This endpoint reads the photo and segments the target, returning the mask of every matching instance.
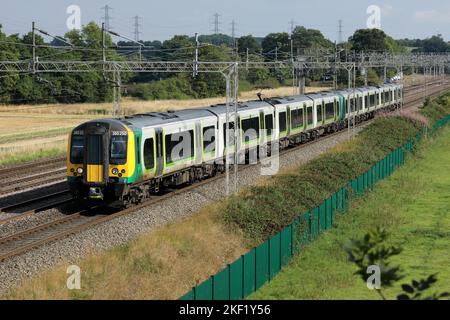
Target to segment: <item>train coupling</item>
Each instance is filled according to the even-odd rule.
[[[90,187],[89,190],[89,199],[98,200],[103,200],[103,194],[101,188],[97,187]]]

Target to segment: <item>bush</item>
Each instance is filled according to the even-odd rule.
[[[441,96],[433,101],[427,100],[420,111],[420,113],[429,119],[431,124],[438,120],[450,112],[450,93]]]
[[[147,100],[178,99],[186,99],[196,97],[192,89],[190,82],[184,77],[173,77],[167,79],[140,84],[136,85],[136,91],[134,95],[142,99]]]
[[[400,117],[379,118],[374,123],[364,129],[356,140],[353,140],[346,150],[327,153],[308,163],[298,168],[297,172],[274,176],[268,185],[251,187],[247,193],[230,198],[224,207],[223,222],[232,229],[239,228],[243,233],[249,246],[254,246],[273,235],[289,224],[300,214],[317,206],[326,198],[343,186],[350,180],[364,172],[377,161],[381,159],[388,153],[401,145],[412,136],[417,133],[420,126],[411,120]]]

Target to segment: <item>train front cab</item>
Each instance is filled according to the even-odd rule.
[[[74,198],[81,200],[96,201],[110,201],[119,200],[126,192],[127,185],[133,182],[135,174],[135,137],[134,132],[119,122],[112,120],[104,120],[100,121],[94,121],[86,123],[74,129],[69,137],[67,167],[67,179]]]

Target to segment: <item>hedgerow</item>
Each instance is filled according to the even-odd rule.
[[[289,224],[299,215],[317,206],[326,198],[343,186],[351,179],[356,177],[368,169],[387,154],[403,144],[420,130],[420,124],[410,119],[398,116],[377,118],[373,123],[363,129],[357,138],[351,141],[341,150],[336,150],[327,153],[308,163],[293,170],[272,177],[268,184],[261,186],[253,186],[243,194],[233,196],[226,202],[222,217],[223,221],[229,228],[242,230],[249,247],[260,243],[276,233]],[[440,118],[444,115],[449,113],[448,96],[432,102],[436,107],[426,106],[423,113],[433,122],[435,118]]]

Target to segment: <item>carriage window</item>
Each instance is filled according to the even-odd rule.
[[[127,144],[128,136],[124,135],[119,135],[121,136],[112,136],[111,139],[110,159],[110,163],[118,165],[127,163],[126,162],[127,152]]]
[[[325,104],[325,115],[326,119],[329,119],[334,118],[335,114],[334,113],[334,103],[332,102]]]
[[[209,127],[204,127],[202,131],[203,135],[203,151],[206,152],[211,152],[215,151],[215,127],[213,126],[207,126]]]
[[[317,122],[321,122],[323,121],[322,116],[322,104],[320,104],[316,106],[317,110]]]
[[[363,109],[363,98],[361,97],[358,99],[359,103],[359,107],[358,105],[360,111],[361,110]]]
[[[258,138],[259,136],[259,118],[257,117],[253,117],[255,118],[250,118],[242,120],[242,128],[244,136],[244,141],[247,142]]]
[[[285,132],[287,130],[286,119],[286,112],[280,112],[279,115],[279,129],[280,133],[283,132]]]
[[[348,114],[349,112],[348,108],[349,106],[349,99],[346,99],[345,102],[345,114]]]
[[[265,115],[265,125],[266,133],[267,135],[271,135],[273,130],[273,118],[272,114],[267,114],[269,115]]]
[[[144,145],[143,155],[144,159],[144,165],[146,169],[150,169],[154,168],[154,142],[153,138],[150,138],[145,140]]]
[[[75,164],[81,163],[83,162],[84,144],[84,136],[80,135],[73,135],[71,139],[71,150],[70,159],[72,163],[77,163]]]
[[[303,126],[303,109],[297,109],[291,111],[291,116],[292,128],[299,128]]]
[[[234,120],[232,123],[230,120],[229,125],[229,144],[227,145],[234,145],[234,139],[235,141],[234,132]],[[224,144],[226,147],[226,123],[223,124],[223,130]]]
[[[194,137],[193,130],[190,130],[182,132],[165,135],[165,140],[166,162],[167,164],[182,160],[188,159],[194,156]]]
[[[370,96],[370,107],[371,107],[375,106],[375,95],[373,94],[371,95]]]
[[[308,125],[312,125],[313,123],[313,109],[312,107],[308,107],[307,110],[307,123]]]

